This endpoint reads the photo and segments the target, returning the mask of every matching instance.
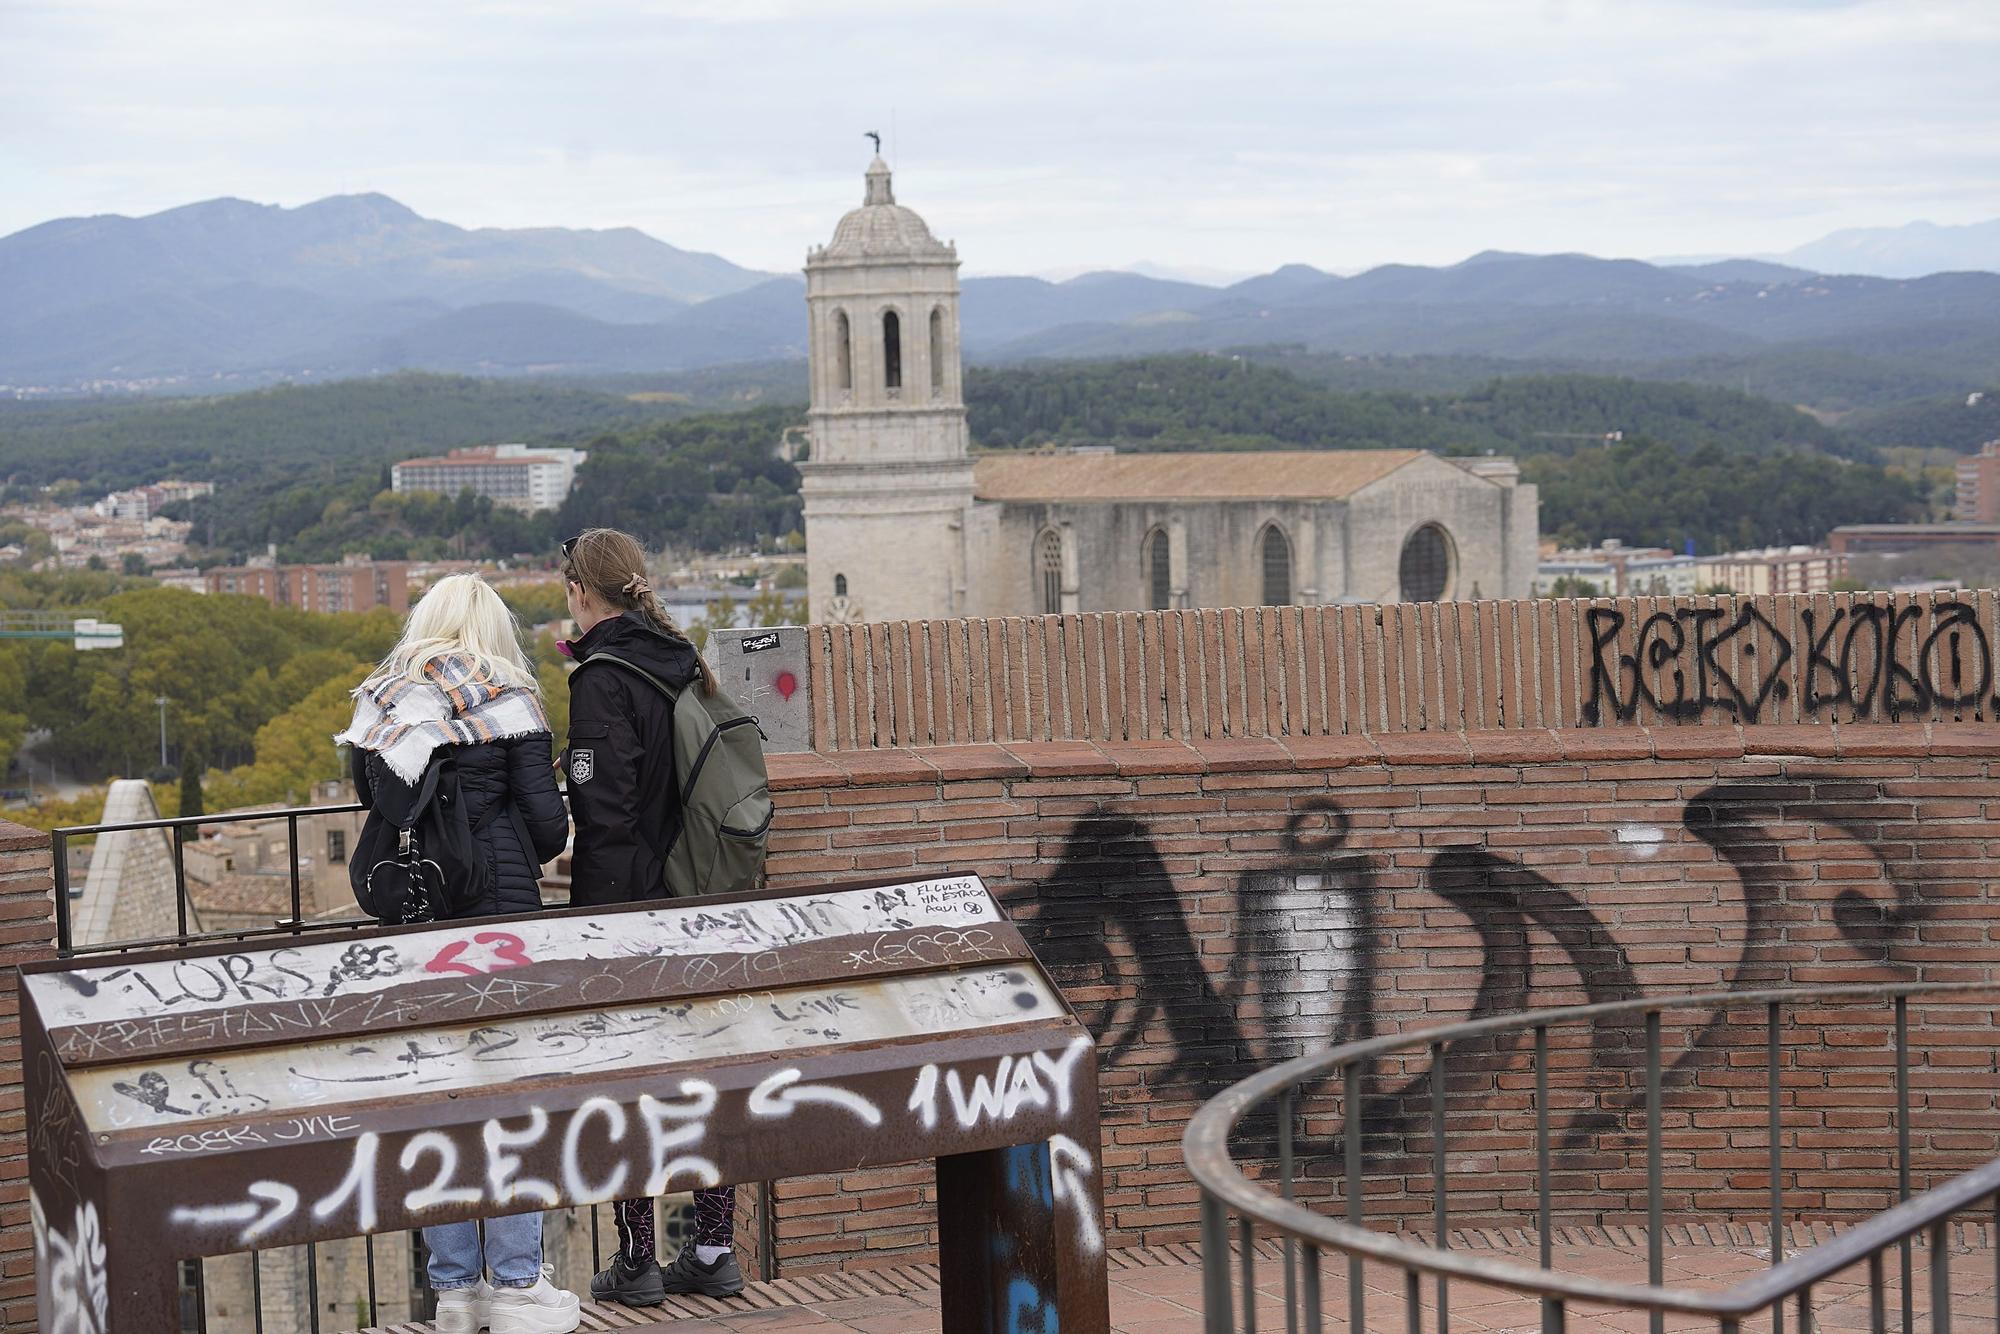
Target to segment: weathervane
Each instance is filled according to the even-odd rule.
[[[864,132],[864,137],[868,137],[873,141],[875,154],[879,157],[881,145],[881,137],[879,133],[870,131],[872,132]]]

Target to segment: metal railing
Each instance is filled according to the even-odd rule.
[[[64,827],[51,830],[58,957],[68,957],[297,934],[309,930],[341,930],[374,924],[365,917],[305,920],[303,909],[303,882],[300,871],[299,823],[302,819],[360,813],[368,808],[359,802]],[[68,853],[71,840],[105,834],[167,830],[171,841],[177,927],[173,935],[152,938],[76,944],[73,937],[71,902],[82,892],[72,887]],[[194,933],[189,924],[191,906],[185,856],[190,830],[197,834],[202,827],[230,824],[270,823],[280,820],[286,821],[290,918],[276,920],[271,927]]]
[[[1257,1330],[1256,1243],[1259,1230],[1280,1237],[1286,1331],[1319,1334],[1323,1327],[1322,1256],[1345,1255],[1349,1329],[1368,1328],[1364,1259],[1387,1264],[1402,1274],[1402,1317],[1410,1334],[1422,1334],[1427,1312],[1437,1334],[1449,1334],[1452,1283],[1478,1283],[1539,1297],[1543,1334],[1562,1334],[1575,1306],[1646,1312],[1652,1334],[1661,1334],[1667,1313],[1713,1319],[1722,1334],[1737,1334],[1746,1319],[1768,1312],[1773,1334],[1784,1334],[1786,1304],[1794,1305],[1797,1334],[1814,1331],[1813,1288],[1844,1270],[1866,1264],[1871,1331],[1888,1329],[1886,1256],[1899,1253],[1901,1329],[1916,1327],[1913,1239],[1927,1235],[1931,1328],[1945,1334],[1951,1322],[1950,1222],[1978,1205],[1995,1224],[1994,1255],[2000,1265],[2000,1159],[1912,1195],[1910,1002],[2000,994],[2000,983],[1871,984],[1698,994],[1531,1011],[1349,1043],[1302,1056],[1240,1081],[1199,1108],[1182,1138],[1186,1161],[1201,1190],[1205,1328],[1212,1334]],[[1762,1009],[1769,1269],[1716,1291],[1664,1283],[1663,1099],[1662,1016],[1667,1011],[1711,1010],[1720,1017]],[[1783,1076],[1786,1014],[1805,1004],[1880,1007],[1893,1051],[1894,1190],[1897,1204],[1787,1257]],[[1549,1033],[1578,1024],[1600,1031],[1643,1027],[1644,1103],[1617,1112],[1643,1111],[1647,1282],[1642,1284],[1562,1272],[1552,1263],[1557,1197],[1550,1183],[1563,1145],[1552,1143]],[[1531,1037],[1538,1267],[1451,1250],[1447,1152],[1447,1077],[1451,1047],[1471,1039],[1510,1038]],[[1370,1065],[1391,1054],[1428,1053],[1430,1238],[1368,1227],[1364,1163]],[[1338,1178],[1343,1217],[1334,1217],[1299,1202],[1299,1125],[1302,1090],[1337,1079],[1340,1093],[1322,1097],[1321,1116],[1337,1112]],[[1275,1113],[1277,1194],[1251,1180],[1230,1150],[1232,1137],[1267,1106]],[[1230,1243],[1230,1214],[1237,1215],[1238,1244]],[[1427,1277],[1435,1284],[1427,1306],[1422,1291]]]
[[[299,836],[301,820],[361,813],[369,808],[356,802],[61,827],[51,831],[58,957],[85,957],[192,945],[341,932],[377,924],[367,916],[306,918]],[[177,929],[174,934],[138,939],[78,943],[74,938],[72,903],[82,892],[72,884],[68,855],[72,841],[111,833],[165,831],[170,839]],[[288,914],[267,927],[238,927],[210,932],[190,929],[193,909],[186,864],[187,845],[206,826],[281,822],[286,826]],[[285,1311],[266,1320],[265,1253],[250,1250],[250,1324],[253,1334],[292,1328],[283,1322],[302,1317],[308,1334],[323,1334],[319,1246],[311,1242],[304,1246],[304,1310]],[[182,1329],[188,1334],[209,1334],[208,1259],[184,1267]],[[421,1275],[426,1252],[418,1229],[399,1235],[412,1272],[410,1320],[429,1319],[432,1297]],[[365,1298],[371,1323],[382,1324],[375,1234],[364,1235]],[[773,1278],[773,1197],[768,1183],[762,1184],[759,1204],[762,1277]],[[608,1205],[587,1208],[592,1272],[604,1266],[602,1214]],[[662,1219],[658,1235],[669,1241],[676,1235],[673,1215]]]

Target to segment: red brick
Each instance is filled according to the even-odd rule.
[[[910,753],[932,766],[944,782],[983,779],[1010,779],[1028,776],[1030,769],[1028,764],[1001,746],[993,744],[971,744],[965,745],[915,748]]]
[[[1266,738],[1215,738],[1194,740],[1190,743],[1198,754],[1205,773],[1211,774],[1265,770],[1280,772],[1291,769],[1291,757],[1288,751],[1276,741]]]
[[[1026,765],[1035,779],[1116,774],[1117,766],[1107,754],[1093,743],[1086,741],[1062,741],[1058,742],[1009,742],[1004,746],[1007,752]]]
[[[823,756],[809,752],[769,754],[766,760],[767,774],[773,792],[802,789],[812,789],[847,785],[849,781],[848,771]]]
[[[850,783],[857,787],[883,786],[937,780],[938,770],[909,749],[870,749],[838,752],[825,757],[846,771]]]

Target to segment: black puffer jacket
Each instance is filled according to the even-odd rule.
[[[610,652],[680,690],[698,676],[698,653],[689,641],[660,631],[636,611],[598,623],[571,648],[580,665],[570,675],[569,749],[564,759],[576,832],[572,864],[572,903],[607,904],[664,896],[662,852],[671,847],[681,819],[672,756],[672,708],[666,696],[632,671],[613,663],[589,664],[594,653]]]
[[[477,839],[487,863],[488,894],[483,902],[454,916],[471,917],[534,911],[543,907],[538,884],[541,865],[559,854],[567,842],[568,820],[552,766],[551,739],[547,732],[486,743],[451,747],[467,819],[480,832]],[[373,807],[373,797],[366,770],[366,753],[356,747],[352,757],[352,773],[359,801]],[[505,803],[504,809],[494,811],[495,803]],[[371,811],[370,821],[382,818]]]

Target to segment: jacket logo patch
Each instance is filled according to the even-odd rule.
[[[572,750],[570,769],[572,782],[580,784],[590,781],[594,773],[594,752],[590,749]]]

